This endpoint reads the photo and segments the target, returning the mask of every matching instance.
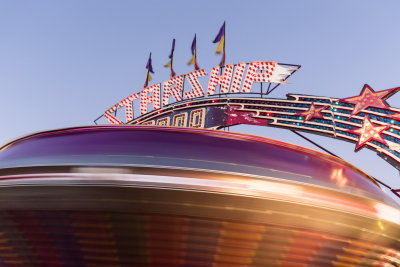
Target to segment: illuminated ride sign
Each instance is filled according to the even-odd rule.
[[[213,96],[217,94],[216,88],[219,87],[219,94],[241,94],[252,93],[252,89],[253,83],[269,83],[268,90],[264,93],[267,94],[274,90],[280,84],[285,84],[288,77],[300,68],[300,66],[273,62],[258,61],[256,62],[233,64],[226,65],[222,68],[218,66],[212,69],[209,76],[207,88],[205,89],[200,82],[201,78],[207,76],[206,70],[202,69],[191,72],[185,75],[176,76],[164,82],[163,84],[159,83],[143,88],[140,92],[132,94],[104,112],[104,116],[111,124],[122,124],[122,121],[115,116],[115,112],[121,108],[125,107],[125,122],[131,122],[134,118],[134,111],[133,106],[139,102],[140,108],[140,116],[149,112],[149,105],[153,111],[169,105],[171,98],[176,102],[209,96]],[[185,88],[185,82],[190,83],[190,89]],[[272,83],[278,84],[271,88]]]
[[[359,95],[342,99],[327,97],[292,94],[288,94],[286,99],[279,99],[263,97],[282,83],[287,83],[286,79],[301,66],[291,65],[272,62],[253,62],[246,64],[227,65],[222,70],[218,67],[212,69],[206,91],[201,85],[198,78],[207,75],[203,69],[184,75],[177,76],[164,82],[161,90],[161,84],[156,84],[145,88],[139,93],[135,93],[121,101],[106,111],[103,116],[110,122],[114,124],[122,124],[121,120],[117,118],[116,111],[125,106],[125,117],[126,123],[134,125],[154,125],[216,129],[241,124],[270,126],[313,133],[348,141],[356,144],[356,152],[364,146],[376,152],[393,166],[400,170],[400,109],[391,107],[387,104],[386,99],[400,90],[400,87],[375,92],[370,86],[365,85]],[[260,97],[251,97],[242,94],[252,93],[252,87],[254,82],[269,82],[268,88],[264,93],[261,86]],[[140,116],[134,118],[133,113],[135,101],[140,103]],[[187,80],[191,86],[191,91],[184,91],[184,84]],[[178,102],[169,104],[171,98]],[[271,83],[278,83],[272,87]],[[152,110],[147,109],[151,106]]]

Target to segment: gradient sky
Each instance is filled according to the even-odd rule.
[[[400,42],[398,15],[400,10],[400,1],[358,1],[354,0],[332,1],[265,1],[190,1],[62,0],[0,0],[0,101],[1,121],[0,142],[4,143],[12,139],[32,132],[55,128],[85,125],[92,125],[94,120],[108,108],[132,93],[140,91],[145,78],[145,66],[149,52],[153,54],[154,82],[161,82],[169,77],[168,69],[161,67],[167,63],[172,37],[177,39],[174,63],[175,70],[179,75],[193,70],[185,64],[190,60],[190,46],[193,36],[197,32],[198,63],[207,71],[218,64],[220,57],[214,54],[215,44],[211,43],[223,21],[227,23],[226,36],[227,64],[254,61],[275,61],[302,65],[302,69],[289,79],[292,84],[279,87],[269,97],[286,98],[286,93],[300,93],[341,98],[358,95],[365,83],[370,84],[376,91],[400,86],[399,70]],[[397,171],[373,152],[365,148],[354,154],[354,144],[308,134],[313,139],[348,161],[395,188],[400,188],[400,177]],[[236,126],[230,130],[265,136],[316,149],[289,131],[264,127]],[[390,106],[399,107],[400,93],[388,99]]]

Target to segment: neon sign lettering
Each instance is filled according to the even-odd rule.
[[[130,123],[134,118],[133,107],[137,100],[139,101],[140,111],[140,116],[149,112],[149,107],[153,110],[157,110],[170,104],[171,99],[176,102],[198,98],[215,95],[219,86],[219,94],[230,94],[251,93],[252,87],[254,83],[267,83],[287,84],[286,79],[292,74],[299,69],[299,65],[288,65],[275,62],[262,61],[234,64],[230,64],[223,67],[217,66],[211,70],[208,84],[205,91],[199,79],[208,75],[204,69],[197,70],[183,75],[176,76],[164,82],[145,87],[140,92],[132,94],[104,112],[104,116],[111,124],[122,124],[123,122],[114,115],[118,109],[125,108],[125,121]],[[184,85],[186,81],[190,86],[190,90],[185,90]]]

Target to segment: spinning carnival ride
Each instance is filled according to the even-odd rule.
[[[332,156],[293,145],[255,136],[199,129],[122,126],[97,126],[63,129],[32,134],[5,145],[0,152],[0,232],[0,262],[2,266],[397,266],[400,262],[400,212],[398,204],[385,194],[371,177],[347,163]]]
[[[294,145],[264,138],[214,130],[239,124],[271,126],[320,134],[356,143],[356,151],[364,146],[372,149],[396,168],[400,167],[400,110],[389,106],[384,100],[400,89],[394,88],[376,92],[366,84],[359,96],[342,99],[302,95],[288,95],[288,99],[267,99],[261,86],[260,97],[249,97],[253,82],[268,82],[267,94],[276,88],[270,83],[282,83],[301,66],[267,62],[252,62],[213,68],[206,94],[197,78],[206,75],[203,69],[174,77],[163,83],[146,87],[139,93],[134,93],[107,110],[102,116],[115,125],[70,128],[37,133],[10,142],[0,148],[0,266],[300,266],[400,266],[400,206],[384,193],[375,179],[341,159]],[[140,100],[140,116],[134,117],[133,100]],[[126,126],[118,117],[116,111],[125,107]],[[185,91],[184,80],[190,81],[192,91]],[[169,104],[171,97],[178,102]]]

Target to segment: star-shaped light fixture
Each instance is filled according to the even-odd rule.
[[[297,113],[296,116],[299,116],[304,117],[304,122],[308,121],[314,118],[323,118],[323,113],[321,112],[329,107],[328,105],[318,108],[317,109],[313,102],[311,104],[308,110],[301,112]]]
[[[356,129],[348,130],[348,132],[353,133],[359,135],[358,141],[355,150],[356,151],[360,150],[366,143],[372,140],[374,140],[382,143],[386,145],[388,145],[381,135],[381,133],[385,130],[390,127],[389,125],[379,126],[374,126],[368,117],[367,116],[363,118],[365,119],[364,120],[361,128]]]
[[[341,102],[356,104],[350,116],[356,115],[363,110],[370,107],[383,108],[389,108],[388,104],[385,100],[389,97],[396,93],[400,88],[400,87],[393,88],[380,91],[376,92],[367,84],[365,84],[359,96],[350,97],[339,100]]]

